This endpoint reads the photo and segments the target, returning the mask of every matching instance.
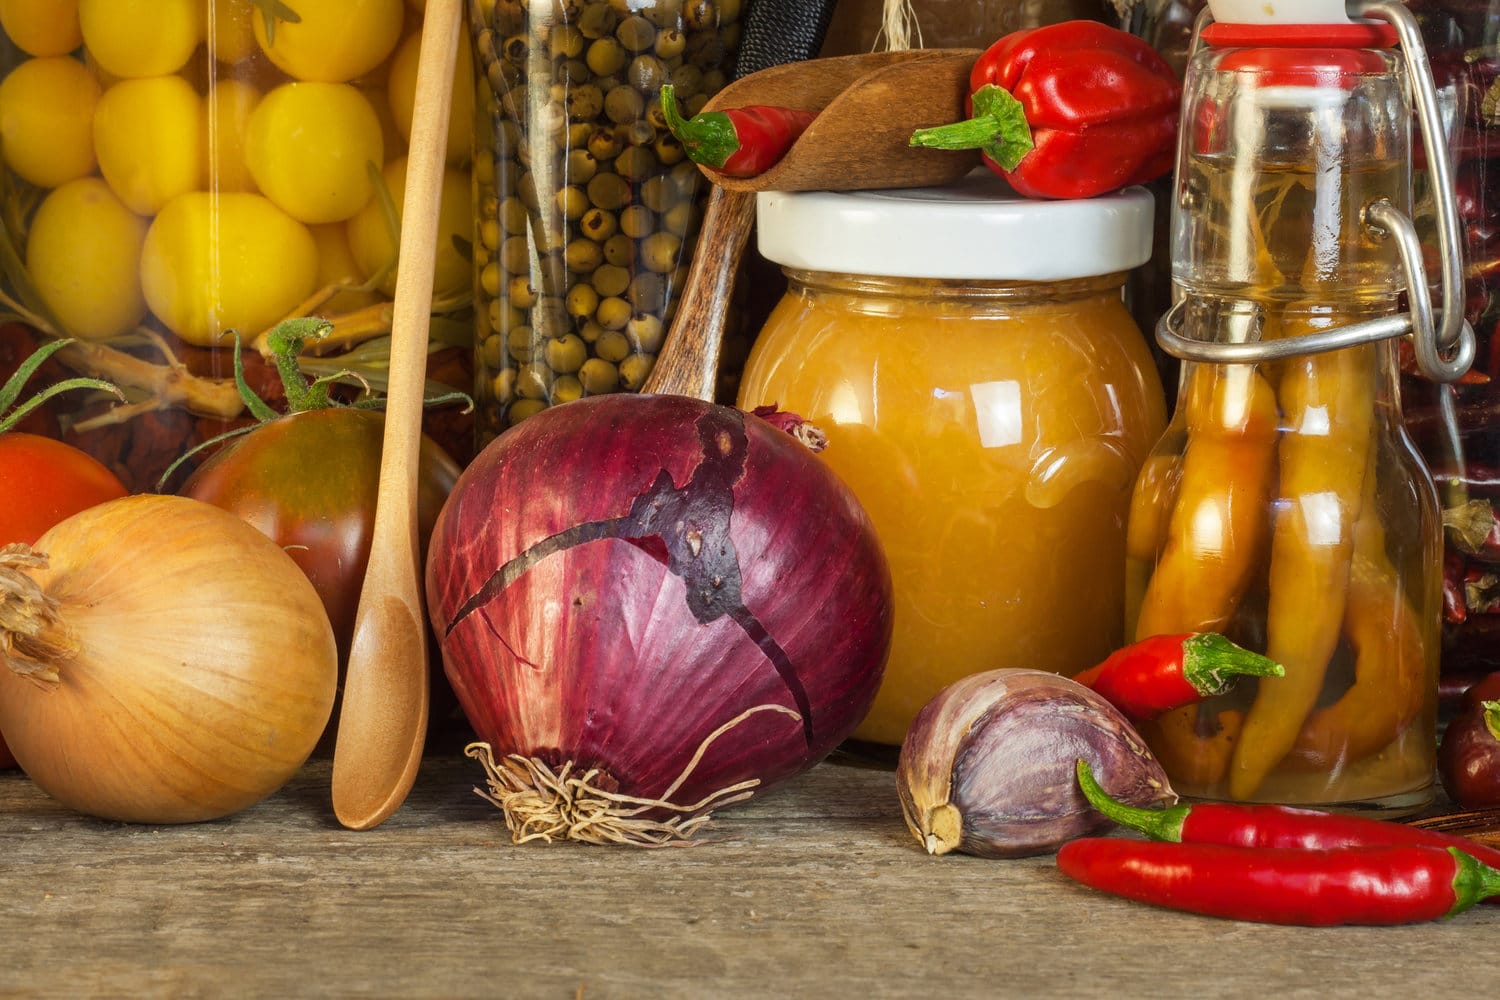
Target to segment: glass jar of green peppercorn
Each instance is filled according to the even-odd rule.
[[[478,84],[475,166],[477,241],[474,250],[478,324],[476,376],[481,443],[547,406],[589,395],[641,389],[663,342],[690,261],[707,184],[665,125],[658,99],[662,85],[670,82],[687,111],[694,114],[724,84],[739,40],[741,0],[469,0]]]

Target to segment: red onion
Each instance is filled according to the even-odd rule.
[[[611,395],[550,408],[494,440],[461,475],[434,528],[427,572],[428,604],[448,678],[480,740],[468,751],[487,765],[490,799],[502,808],[516,840],[565,838],[595,842],[662,843],[689,838],[713,810],[810,768],[850,734],[869,709],[882,672],[891,630],[892,600],[888,566],[869,520],[848,488],[805,446],[757,417],[680,395]]]

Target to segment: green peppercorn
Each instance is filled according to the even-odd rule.
[[[502,237],[502,231],[499,221],[493,218],[481,218],[477,227],[477,234],[481,245],[486,249],[493,252],[499,247]]]
[[[585,190],[572,184],[559,189],[554,197],[558,209],[566,220],[575,221],[580,218],[590,207],[589,197]]]
[[[604,96],[597,84],[587,83],[570,87],[566,94],[566,107],[568,116],[575,120],[592,120],[602,112]]]
[[[626,292],[626,297],[635,312],[658,313],[666,304],[666,284],[661,274],[646,271],[633,276]]]
[[[612,160],[616,156],[625,148],[625,143],[613,127],[596,127],[589,135],[587,142],[588,151],[600,162]]]
[[[605,240],[602,247],[605,259],[608,265],[624,268],[633,263],[635,255],[635,243],[631,238],[622,233],[618,233]]]
[[[631,280],[630,272],[621,266],[610,263],[605,263],[596,268],[592,276],[591,281],[597,293],[602,297],[607,297],[623,295],[628,288]]]
[[[587,148],[571,148],[567,155],[565,166],[566,177],[570,185],[578,185],[585,184],[594,177],[598,170],[599,162]]]
[[[657,133],[655,128],[647,120],[639,119],[619,127],[625,143],[629,147],[643,147],[651,145],[655,140]]]
[[[649,208],[643,204],[633,204],[624,208],[619,215],[619,221],[620,231],[630,237],[638,239],[644,237],[652,232],[655,227],[655,218]]]
[[[642,52],[652,47],[656,37],[656,27],[644,17],[637,14],[624,19],[616,28],[615,37],[622,46],[632,53]]]
[[[631,195],[630,186],[625,179],[614,173],[599,173],[588,182],[586,188],[589,199],[594,206],[610,211],[616,211],[630,202]]]
[[[511,403],[507,410],[506,418],[509,425],[514,426],[544,410],[548,406],[545,401],[537,399],[518,398]]]
[[[569,333],[559,337],[550,339],[544,347],[543,356],[548,366],[557,374],[570,374],[579,370],[588,355],[587,346],[577,334]]]
[[[507,403],[515,396],[515,389],[516,373],[513,367],[506,366],[498,368],[490,384],[490,389],[495,399],[502,403]]]
[[[681,56],[686,46],[686,37],[683,32],[674,28],[666,28],[657,35],[653,49],[655,55],[664,60]]]
[[[579,323],[578,330],[579,336],[588,344],[593,345],[606,330],[590,317]]]
[[[626,71],[626,79],[632,87],[644,94],[655,96],[660,90],[662,85],[670,80],[669,71],[661,59],[648,53],[643,53],[635,57],[630,63]]]
[[[655,0],[641,13],[658,28],[681,28],[683,0]]]
[[[611,212],[595,207],[586,212],[579,221],[578,230],[589,239],[601,243],[614,235],[617,230],[618,224],[617,216]]]
[[[525,324],[525,315],[521,310],[501,299],[497,298],[489,303],[488,309],[489,321],[492,328],[498,333],[504,334],[514,327]]]
[[[551,388],[551,399],[554,406],[579,399],[584,395],[584,388],[579,378],[572,374],[562,374],[557,377]]]
[[[592,396],[611,393],[618,387],[619,377],[616,365],[600,357],[587,359],[579,370],[578,377],[585,391]]]
[[[628,391],[635,392],[640,390],[654,367],[655,356],[647,354],[631,354],[619,363],[621,385]]]
[[[521,274],[511,279],[507,287],[507,296],[511,304],[519,309],[528,309],[535,303],[537,296],[527,274]]]
[[[576,26],[572,24],[556,24],[552,31],[549,40],[550,54],[555,59],[568,59],[578,57],[583,53],[586,42],[585,38]]]
[[[521,325],[512,328],[507,335],[508,352],[513,360],[524,363],[531,359],[534,347],[533,328],[527,325]]]
[[[516,275],[528,272],[530,267],[531,251],[530,241],[525,235],[509,236],[504,240],[499,250],[498,263],[509,275]]]
[[[665,174],[656,174],[643,181],[640,187],[640,200],[643,206],[657,213],[665,212],[677,202],[677,193],[669,177]],[[630,235],[643,236],[646,233],[633,233]]]
[[[682,242],[679,237],[669,231],[657,231],[643,239],[640,248],[640,258],[642,265],[650,271],[660,273],[669,273],[676,265]]]
[[[696,230],[698,222],[698,210],[692,201],[679,201],[674,204],[662,214],[661,220],[663,229],[681,238],[686,238],[690,233]]]
[[[482,289],[489,297],[498,295],[502,280],[500,263],[492,261],[480,268],[479,281]]]
[[[592,317],[600,300],[597,292],[592,285],[583,282],[579,282],[570,288],[565,297],[565,304],[568,312],[575,320],[586,320]]]
[[[616,173],[629,180],[639,182],[652,175],[658,167],[656,156],[649,146],[632,146],[621,153],[614,161],[613,165]]]
[[[630,303],[626,300],[617,296],[611,296],[601,299],[595,313],[595,320],[607,330],[619,331],[625,328],[633,314],[633,310]]]
[[[598,78],[609,77],[622,71],[629,61],[630,55],[624,46],[614,37],[601,37],[589,45],[585,55],[585,64]]]
[[[659,352],[665,339],[666,328],[661,318],[653,312],[636,312],[626,326],[625,332],[639,350],[653,355]]]
[[[606,329],[598,338],[594,345],[595,354],[599,358],[611,364],[617,364],[630,355],[631,347],[627,336],[620,330]]]
[[[485,337],[480,346],[480,357],[481,363],[486,369],[493,370],[500,368],[506,361],[507,344],[504,337],[498,334],[492,334]]]
[[[683,161],[686,155],[684,148],[678,139],[668,131],[663,131],[652,146],[660,165],[665,166],[675,165]]]
[[[580,13],[577,26],[581,34],[587,39],[599,39],[613,34],[620,17],[606,3],[596,2],[587,4]]]
[[[523,399],[547,400],[554,375],[544,364],[537,360],[532,360],[521,366],[517,374],[516,391]]]
[[[611,89],[604,97],[604,111],[609,120],[622,124],[629,123],[639,119],[645,108],[645,98],[635,89],[623,84]]]
[[[703,70],[690,62],[684,63],[673,69],[671,79],[676,97],[680,100],[684,101],[702,92]]]
[[[564,257],[568,270],[575,274],[591,273],[603,263],[603,254],[600,245],[589,239],[581,237],[570,242],[565,251]]]

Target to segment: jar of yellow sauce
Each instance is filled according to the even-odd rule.
[[[758,196],[759,250],[786,271],[790,285],[754,344],[740,387],[741,407],[774,403],[821,426],[830,442],[822,456],[856,493],[872,519],[890,559],[896,602],[893,643],[882,687],[855,740],[880,747],[899,746],[915,713],[943,687],[970,673],[1005,667],[1041,668],[1071,675],[1095,663],[1122,644],[1126,521],[1133,481],[1165,422],[1165,398],[1146,343],[1121,298],[1127,271],[1149,260],[1152,198],[1140,188],[1086,201],[1022,200],[986,171],[948,188],[876,192],[765,192]]]

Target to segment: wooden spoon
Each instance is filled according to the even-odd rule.
[[[955,182],[979,164],[978,153],[913,149],[907,142],[913,130],[962,118],[969,72],[980,50],[951,50],[885,52],[811,60],[766,68],[728,85],[706,104],[705,112],[759,104],[819,111],[819,115],[776,165],[753,178],[729,178],[704,170],[714,182],[673,327],[643,392],[687,395],[712,401],[722,345],[723,328],[734,283],[754,220],[756,191],[845,190],[932,186]]]
[[[414,782],[424,747],[429,707],[428,664],[417,525],[417,476],[440,198],[462,0],[426,0],[400,237],[382,459],[370,556],[358,606],[335,745],[332,778],[332,802],[337,819],[346,827],[363,830],[378,825],[400,806]]]

